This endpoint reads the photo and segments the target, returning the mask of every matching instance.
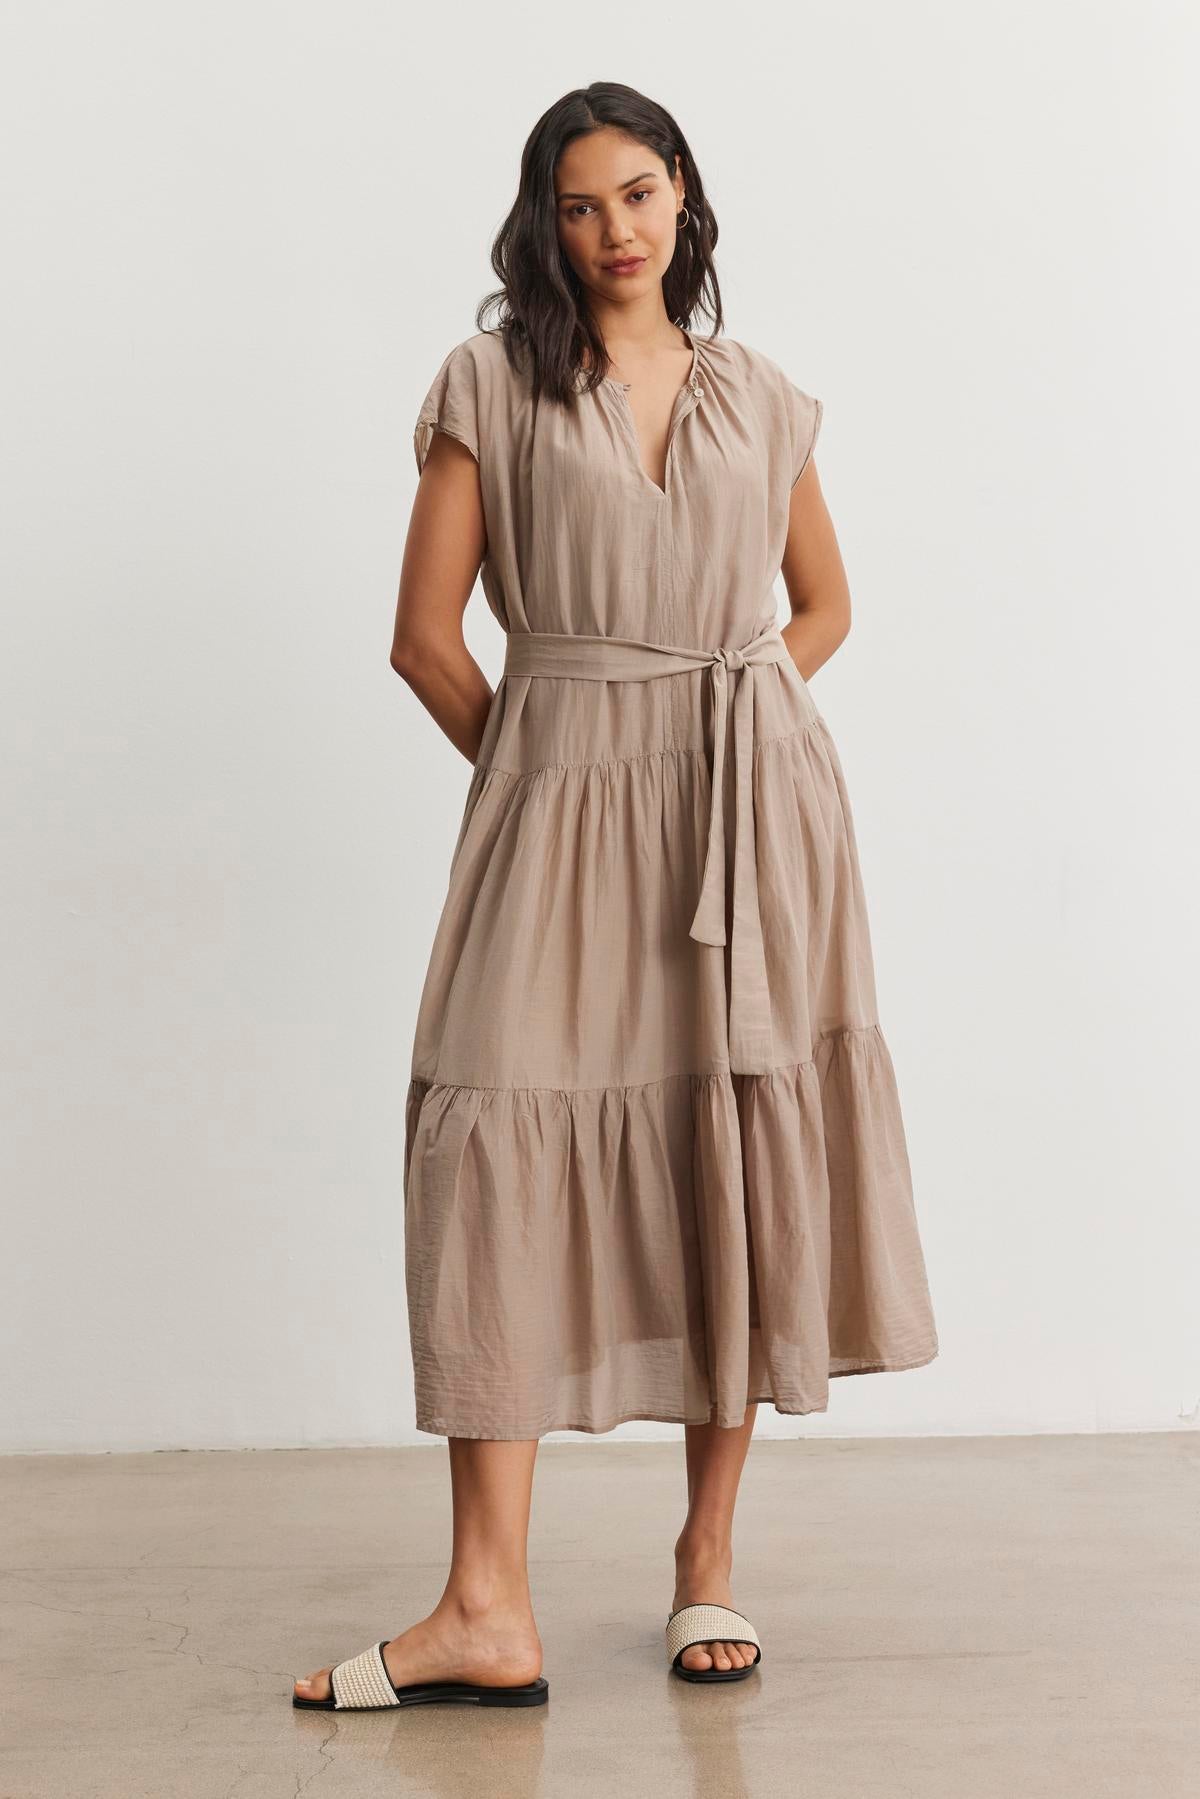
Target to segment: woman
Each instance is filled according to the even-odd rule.
[[[837,754],[806,683],[848,633],[850,600],[812,456],[822,408],[765,355],[722,336],[713,219],[690,149],[669,113],[629,88],[602,82],[563,97],[536,125],[522,157],[520,192],[493,251],[501,324],[457,343],[441,365],[416,421],[418,484],[402,569],[392,663],[474,767],[415,1029],[405,1148],[406,1265],[418,1428],[448,1436],[454,1511],[453,1562],[431,1615],[336,1667],[297,1684],[297,1704],[360,1706],[447,1699],[536,1704],[547,1695],[525,1561],[537,1440],[552,1429],[604,1432],[634,1417],[684,1424],[689,1504],[676,1544],[668,1663],[688,1680],[743,1679],[761,1659],[760,1640],[730,1591],[733,1509],[759,1399],[792,1416],[826,1409],[829,1376],[922,1366],[938,1353],[892,1065],[876,1018],[870,944],[853,832]],[[480,567],[486,599],[508,634],[504,676],[493,694],[463,642],[460,619]],[[793,616],[780,632],[772,583],[782,569]],[[702,299],[716,329],[702,338],[686,324]]]

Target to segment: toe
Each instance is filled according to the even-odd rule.
[[[329,1677],[332,1668],[324,1668],[313,1676],[295,1680],[295,1696],[308,1699],[322,1700],[331,1697],[331,1690]]]
[[[752,1662],[754,1655],[753,1647],[748,1644],[719,1640],[690,1646],[683,1654],[682,1665],[687,1668],[699,1671],[707,1671],[713,1668],[726,1671],[747,1666]]]

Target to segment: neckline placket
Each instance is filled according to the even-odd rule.
[[[659,504],[670,501],[672,490],[673,454],[676,434],[683,418],[695,408],[704,392],[700,378],[698,341],[687,327],[681,327],[692,348],[692,359],[688,376],[676,396],[669,425],[664,463],[664,486],[660,487],[647,472],[641,458],[640,443],[629,397],[631,383],[618,381],[611,377],[604,377],[604,384],[615,391],[637,473],[656,496]]]

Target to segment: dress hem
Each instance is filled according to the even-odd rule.
[[[620,1425],[629,1422],[656,1422],[684,1426],[704,1425],[713,1422],[713,1406],[706,1417],[691,1418],[662,1412],[627,1412],[604,1424],[557,1422],[548,1424],[533,1432],[507,1433],[450,1427],[431,1421],[428,1414],[418,1414],[415,1427],[423,1433],[474,1440],[521,1441],[537,1440],[555,1431],[573,1431],[589,1434],[607,1434]],[[914,1357],[855,1361],[844,1357],[847,1365],[829,1368],[829,1379],[874,1373],[910,1371],[930,1365],[940,1353],[937,1341]],[[818,1404],[792,1407],[779,1404],[770,1393],[749,1397],[746,1404],[770,1404],[778,1415],[805,1416],[825,1413],[828,1409],[828,1397]],[[736,1424],[725,1428],[741,1428]]]

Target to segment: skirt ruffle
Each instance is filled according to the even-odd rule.
[[[467,1086],[413,1077],[407,1091],[405,1141],[406,1276],[418,1429],[448,1436],[525,1440],[563,1429],[600,1433],[632,1419],[739,1426],[750,1401],[768,1402],[785,1415],[824,1411],[832,1376],[922,1367],[938,1347],[914,1209],[905,1140],[891,1058],[878,1024],[823,1034],[807,1060],[759,1075],[706,1071],[632,1085],[572,1089]]]

